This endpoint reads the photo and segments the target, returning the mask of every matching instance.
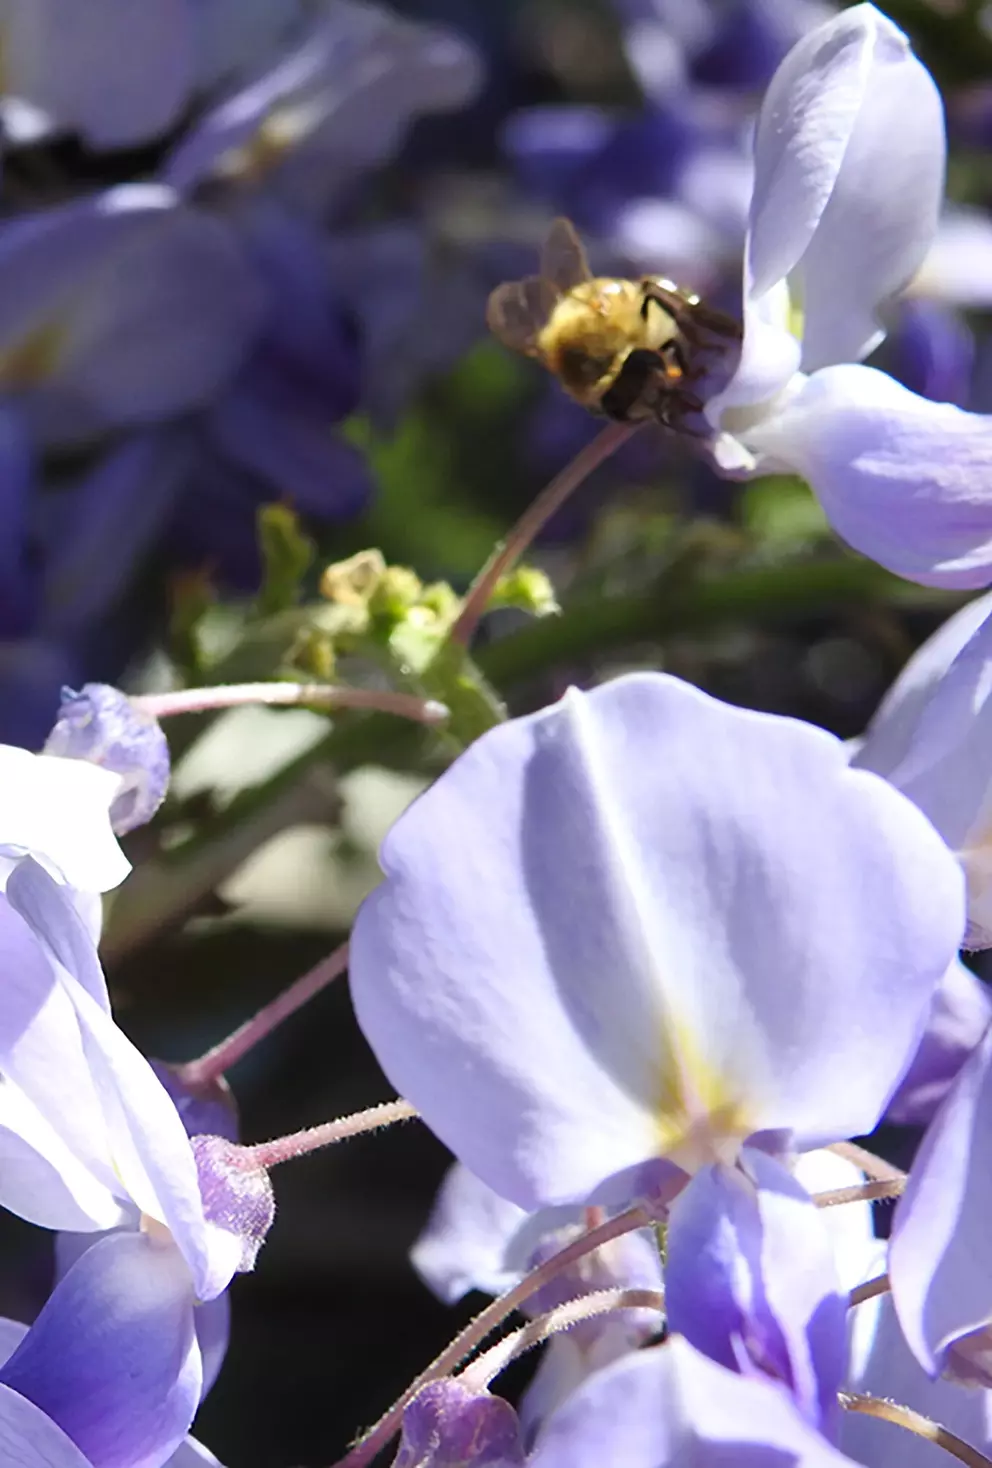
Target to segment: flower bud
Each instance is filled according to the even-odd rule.
[[[44,754],[88,761],[121,775],[121,784],[109,811],[114,832],[120,836],[149,821],[164,799],[171,773],[167,740],[156,720],[138,709],[126,695],[110,685],[89,683],[79,692],[64,688],[59,716],[44,746]]]

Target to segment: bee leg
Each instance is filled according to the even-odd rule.
[[[737,320],[721,312],[715,311],[651,281],[645,283],[641,314],[646,320],[648,303],[652,301],[659,305],[669,314],[684,337],[692,345],[701,345],[702,334],[707,332],[736,340],[742,336],[742,326]]]

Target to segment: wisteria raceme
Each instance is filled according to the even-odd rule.
[[[992,1011],[981,951],[992,946],[989,602],[959,597],[992,581],[992,421],[982,410],[982,337],[945,308],[992,298],[979,256],[992,233],[969,169],[945,167],[990,44],[968,7],[919,26],[935,78],[893,13],[800,0],[627,0],[558,18],[427,5],[413,15],[351,0],[104,0],[0,5],[5,206],[0,236],[0,709],[15,743],[0,745],[0,1198],[14,1238],[39,1242],[49,1267],[0,1271],[0,1468],[203,1468],[260,1464],[455,1468],[926,1468],[941,1451],[972,1468],[992,1468]],[[592,275],[561,226],[499,335],[614,420],[497,539],[496,516],[528,399],[527,365],[476,343],[490,289],[546,227],[545,206],[572,214],[598,260],[647,279]],[[578,550],[562,535],[547,568],[517,564],[587,473],[632,441],[617,466],[653,489],[588,511],[601,533]],[[416,1274],[444,1305],[486,1301],[445,1347],[413,1351],[418,1307],[379,1257],[394,1226]],[[281,1164],[403,1121],[423,1131],[361,1144],[372,1174],[310,1162],[319,1209],[300,1225],[306,1168],[283,1188]],[[555,347],[548,320],[606,318],[620,296],[638,313],[623,351]],[[720,477],[706,516],[676,474],[679,454]],[[317,961],[280,990],[267,964],[311,941]],[[443,1149],[453,1156],[427,1220],[417,1212]],[[323,537],[376,503],[341,545]],[[269,1353],[250,1387],[252,1339]],[[742,267],[738,322],[727,282]]]

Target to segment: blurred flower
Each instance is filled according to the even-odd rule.
[[[58,0],[6,0],[0,19],[0,38],[5,60],[2,113],[7,138],[15,144],[33,142],[53,134],[76,132],[93,149],[127,148],[159,138],[176,125],[197,96],[258,67],[302,28],[306,0],[246,0],[237,6],[230,0],[143,0],[138,7],[125,0],[91,0],[85,7],[67,6]]]

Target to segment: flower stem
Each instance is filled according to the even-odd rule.
[[[837,1397],[843,1408],[892,1423],[942,1448],[971,1468],[992,1468],[992,1460],[938,1423],[902,1405],[864,1394],[841,1392]]]
[[[157,719],[183,714],[219,710],[242,705],[305,705],[384,712],[429,725],[441,723],[449,716],[446,706],[438,701],[395,691],[357,688],[317,683],[299,683],[276,681],[179,690],[164,693],[136,696],[130,701],[141,711]]]
[[[868,1300],[888,1292],[891,1287],[888,1275],[884,1273],[867,1281],[851,1290],[849,1297],[849,1307],[854,1307]]]
[[[562,1270],[602,1245],[629,1232],[651,1225],[653,1213],[644,1205],[637,1205],[584,1234],[532,1271],[512,1289],[485,1308],[454,1339],[414,1380],[381,1418],[333,1468],[361,1468],[377,1455],[400,1428],[404,1409],[421,1387],[453,1370],[488,1334],[527,1299],[544,1286]]]
[[[499,581],[509,571],[550,519],[589,475],[627,441],[640,425],[612,422],[599,435],[582,449],[560,473],[556,475],[525,511],[504,540],[499,543],[470,586],[460,613],[450,632],[452,643],[467,647]]]
[[[905,1189],[906,1179],[903,1174],[898,1177],[881,1180],[875,1180],[859,1185],[813,1194],[811,1199],[817,1207],[824,1208],[859,1202],[865,1202],[898,1197]]]
[[[854,1143],[848,1142],[841,1142],[830,1145],[827,1149],[855,1165],[870,1178],[877,1181],[903,1179],[907,1176],[902,1170],[868,1150]]]
[[[515,1359],[544,1342],[553,1335],[569,1329],[576,1324],[624,1309],[648,1309],[664,1312],[664,1294],[659,1291],[641,1288],[616,1288],[589,1293],[568,1302],[538,1317],[525,1326],[510,1333],[467,1366],[459,1376],[462,1383],[473,1390],[482,1391]]]
[[[337,977],[346,970],[348,959],[348,945],[346,941],[317,964],[227,1037],[199,1058],[177,1067],[179,1079],[192,1088],[204,1086],[218,1079],[257,1044]]]
[[[264,1143],[256,1144],[246,1148],[257,1165],[270,1168],[284,1161],[291,1160],[365,1132],[373,1131],[419,1116],[416,1108],[401,1098],[394,1101],[383,1103],[353,1114]]]

